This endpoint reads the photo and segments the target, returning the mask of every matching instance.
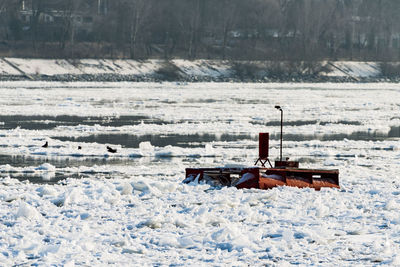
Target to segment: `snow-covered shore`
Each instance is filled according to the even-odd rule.
[[[310,74],[307,69],[301,70],[294,75],[288,75],[284,68],[280,70],[281,74],[273,74],[271,68],[276,63],[266,62],[240,62],[242,70],[238,70],[235,66],[238,62],[211,60],[197,60],[193,61],[183,60],[154,60],[138,61],[134,60],[90,59],[76,59],[72,60],[7,58],[0,58],[0,80],[36,80],[59,81],[157,81],[169,80],[195,82],[213,81],[218,82],[230,82],[235,81],[260,82],[357,82],[397,81],[397,77],[389,78],[383,78],[380,63],[376,62],[353,62],[349,61],[321,62],[317,63],[321,70],[318,74]],[[251,64],[250,70],[246,70],[247,64]]]

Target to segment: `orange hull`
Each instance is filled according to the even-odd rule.
[[[190,168],[186,169],[186,178],[184,182],[191,182],[195,180],[200,181],[204,180],[213,181],[224,186],[235,186],[238,188],[247,188],[270,189],[279,186],[289,186],[303,188],[314,188],[315,190],[319,190],[324,187],[336,188],[340,188],[339,183],[339,170],[322,170],[310,169],[288,168],[264,168],[254,167],[252,168]]]

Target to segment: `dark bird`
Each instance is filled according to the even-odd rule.
[[[81,150],[83,148],[80,146],[78,146],[78,150]]]
[[[43,148],[47,148],[48,146],[48,141],[45,141],[47,142],[43,145],[42,146]]]
[[[107,151],[111,153],[116,153],[117,151],[117,149],[114,149],[108,146],[107,147]]]

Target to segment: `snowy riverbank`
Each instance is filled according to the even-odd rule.
[[[312,67],[308,64],[295,66],[284,62],[236,62],[209,60],[197,60],[193,61],[183,60],[148,60],[144,61],[126,60],[116,60],[106,59],[102,60],[90,59],[76,59],[72,60],[5,58],[0,58],[0,80],[31,80],[54,81],[141,81],[145,82],[152,81],[166,81],[203,82],[207,81],[222,82],[341,82],[367,82],[398,81],[399,77],[383,78],[381,64],[376,62],[356,62],[346,61],[324,62],[314,62]]]

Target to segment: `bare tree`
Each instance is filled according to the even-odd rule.
[[[73,15],[75,10],[76,10],[77,5],[79,5],[79,1],[75,0],[65,0],[64,11],[63,9],[62,17],[62,21],[61,36],[59,41],[60,43],[60,47],[62,50],[65,49],[66,43],[69,40],[71,44],[71,50],[73,50],[74,42],[74,19]]]
[[[147,17],[149,13],[150,7],[150,1],[146,0],[132,0],[131,5],[132,15],[130,23],[130,57],[134,60],[137,56],[137,51],[138,37],[139,33],[142,28]]]
[[[229,0],[224,0],[219,3],[222,5],[219,10],[220,11],[222,28],[222,59],[225,60],[226,58],[226,53],[230,35],[229,34],[233,29],[234,24],[237,13],[237,5],[229,5]]]
[[[43,0],[32,0],[31,3],[32,17],[30,22],[31,34],[31,39],[33,48],[36,54],[38,53],[37,49],[37,45],[39,34],[40,28],[39,30],[40,24],[40,19],[44,10],[43,9]]]
[[[191,10],[191,18],[189,22],[189,35],[190,33],[188,48],[188,55],[189,59],[193,59],[196,57],[197,45],[198,32],[200,21],[200,1],[202,0],[191,0],[192,7]]]
[[[7,32],[7,26],[5,25],[9,25],[12,22],[11,19],[9,8],[10,2],[5,0],[0,0],[0,39],[4,38],[8,35]]]

